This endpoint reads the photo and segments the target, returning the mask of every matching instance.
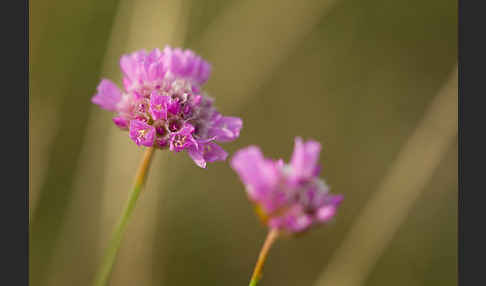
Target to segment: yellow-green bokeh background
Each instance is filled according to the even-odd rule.
[[[267,156],[289,158],[295,136],[318,139],[322,144],[322,174],[334,191],[346,196],[334,223],[316,229],[299,238],[279,240],[270,254],[261,285],[312,285],[316,286],[387,285],[457,285],[457,74],[457,0],[372,0],[266,1],[126,0],[86,1],[32,0],[30,4],[30,271],[30,285],[89,285],[115,222],[128,195],[142,151],[111,123],[111,115],[90,103],[101,76],[121,83],[118,61],[121,54],[144,48],[150,49],[168,44],[193,49],[213,64],[213,73],[206,87],[223,114],[243,117],[244,127],[238,140],[223,146],[231,153],[250,144],[259,144]],[[196,168],[187,155],[157,152],[148,180],[129,225],[109,285],[246,285],[265,234],[265,229],[257,220],[236,175],[226,163],[215,163],[204,169]]]

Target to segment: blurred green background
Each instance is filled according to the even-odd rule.
[[[86,1],[32,0],[30,4],[30,271],[30,285],[90,285],[103,250],[128,195],[142,151],[111,123],[111,114],[90,103],[90,99],[103,76],[122,83],[118,60],[122,54],[139,49],[163,48],[167,44],[193,49],[213,64],[213,72],[206,88],[223,114],[243,117],[244,125],[240,139],[222,146],[231,153],[250,144],[260,145],[268,157],[290,159],[295,135],[318,140],[324,145],[321,156],[322,174],[334,192],[344,194],[345,200],[334,222],[297,238],[279,240],[271,251],[261,285],[350,285],[457,285],[457,0],[380,0],[264,1],[126,0]],[[197,168],[187,155],[157,152],[147,183],[128,227],[112,276],[111,285],[246,285],[267,230],[259,223],[236,175],[226,163],[213,163],[206,169]]]

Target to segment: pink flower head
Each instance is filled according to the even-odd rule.
[[[295,140],[294,152],[290,163],[286,164],[281,159],[277,161],[265,158],[259,148],[255,146],[251,146],[238,151],[231,160],[231,165],[245,185],[249,199],[257,205],[257,209],[265,222],[268,226],[292,233],[304,231],[316,224],[327,222],[333,218],[339,205],[343,199],[342,195],[334,195],[329,192],[329,188],[323,180],[318,177],[320,168],[318,162],[321,145],[317,142],[312,140],[305,142],[298,136]]]
[[[208,80],[211,72],[211,65],[193,52],[189,50],[174,49],[168,46],[162,50],[156,49],[149,52],[142,50],[123,55],[120,60],[120,65],[123,72],[123,81],[124,91],[120,90],[113,82],[103,79],[97,88],[97,92],[91,100],[102,108],[116,113],[113,121],[121,130],[129,130],[129,136],[137,145],[169,150],[175,152],[186,151],[196,164],[201,167],[205,167],[207,162],[221,161],[226,159],[227,153],[216,143],[232,141],[238,138],[242,125],[242,119],[235,117],[226,117],[221,115],[213,105],[213,100],[202,91],[203,84]]]

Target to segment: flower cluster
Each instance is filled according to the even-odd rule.
[[[329,221],[334,215],[338,206],[343,199],[342,195],[332,195],[324,181],[318,178],[320,170],[318,163],[321,147],[319,143],[314,141],[303,142],[301,138],[296,137],[294,151],[290,163],[286,164],[282,159],[276,161],[265,158],[259,148],[255,146],[248,147],[237,152],[231,160],[231,166],[237,172],[244,183],[250,200],[256,203],[258,212],[269,227],[293,233],[304,231],[314,224]]]
[[[122,56],[120,60],[120,65],[124,75],[123,79],[124,91],[120,90],[114,83],[106,79],[102,80],[97,89],[97,94],[92,98],[92,102],[107,110],[118,113],[112,120],[121,130],[129,130],[129,136],[137,145],[150,147],[165,148],[175,152],[186,151],[197,165],[204,168],[207,162],[212,162],[226,159],[227,154],[216,142],[224,142],[231,141],[237,138],[243,123],[240,118],[223,116],[213,107],[213,100],[200,89],[210,76],[211,68],[209,64],[190,50],[173,49],[167,46],[162,51],[155,49],[150,52],[143,50]]]

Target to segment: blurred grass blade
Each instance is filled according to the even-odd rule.
[[[74,3],[56,2],[54,6],[59,13],[50,18],[46,32],[39,47],[39,54],[43,54],[36,64],[46,69],[41,73],[37,73],[37,86],[33,84],[31,88],[45,96],[56,96],[60,97],[59,125],[54,136],[48,157],[48,169],[41,189],[36,209],[30,223],[29,250],[29,271],[30,281],[36,285],[44,285],[48,274],[47,270],[52,261],[54,251],[59,241],[60,232],[65,222],[66,214],[71,203],[72,195],[72,179],[79,157],[85,131],[90,105],[89,97],[92,93],[97,80],[97,74],[92,72],[100,69],[100,65],[117,2],[113,0],[100,2],[96,1],[83,1]],[[76,17],[72,17],[70,10],[76,10]],[[53,47],[64,46],[61,50]],[[36,81],[33,73],[31,81]]]
[[[53,143],[60,124],[59,116],[60,112],[60,98],[50,98],[42,100],[37,94],[30,99],[29,110],[30,110],[29,119],[29,221],[33,217],[35,217],[35,213],[41,192],[41,188],[46,179],[46,175],[49,169],[49,160],[50,148]]]
[[[94,285],[101,286],[107,285],[110,280],[110,275],[116,260],[117,254],[125,233],[126,227],[130,219],[146,180],[148,175],[155,148],[153,147],[145,148],[144,155],[136,174],[135,179],[134,186],[124,209],[115,228],[107,248],[96,277],[95,276]]]
[[[59,235],[61,238],[53,255],[53,259],[48,271],[48,285],[71,285],[77,283],[84,286],[92,283],[94,273],[99,264],[102,249],[99,249],[100,232],[102,232],[100,217],[101,213],[103,193],[101,191],[106,171],[106,164],[105,155],[109,147],[107,143],[109,135],[107,131],[114,127],[110,118],[110,114],[91,103],[88,107],[90,111],[86,129],[86,134],[83,139],[80,158],[73,177],[73,185],[72,190],[73,194],[71,206],[66,212],[66,221]],[[119,55],[124,52],[123,48],[126,44],[126,33],[132,11],[133,1],[126,1],[122,0],[118,5],[108,40],[107,48],[103,49],[104,54],[103,66],[101,70],[101,76],[114,79],[120,76],[118,61]],[[97,82],[95,82],[90,93],[85,95],[88,102],[95,90]],[[78,245],[74,249],[72,245]],[[66,264],[66,260],[71,262]]]
[[[457,134],[457,87],[458,75],[456,67],[450,77],[426,111],[422,120],[408,139],[394,163],[390,166],[387,174],[383,179],[375,193],[370,197],[368,202],[351,227],[350,231],[332,257],[328,265],[315,284],[317,286],[337,285],[344,286],[357,286],[362,284],[406,217],[410,209],[419,196],[421,192],[426,191],[424,187],[438,166],[442,157],[447,151],[449,146],[453,144]]]
[[[40,189],[44,181],[48,166],[48,161],[49,147],[57,130],[59,110],[60,96],[47,96],[48,93],[47,88],[42,91],[43,76],[42,69],[45,67],[37,65],[38,60],[42,63],[43,58],[39,54],[42,48],[46,49],[48,44],[42,39],[47,33],[46,28],[50,27],[48,24],[50,5],[53,1],[42,2],[40,1],[31,1],[29,7],[29,79],[29,163],[29,220],[34,215],[40,193]],[[68,77],[67,72],[63,76]]]
[[[198,44],[212,64],[214,73],[208,84],[208,90],[218,96],[218,103],[231,108],[237,108],[247,101],[249,96],[267,80],[282,61],[301,44],[302,39],[312,31],[321,18],[333,8],[337,0],[303,1],[284,0],[280,1],[271,1],[250,0],[235,3],[214,20],[202,35]]]

